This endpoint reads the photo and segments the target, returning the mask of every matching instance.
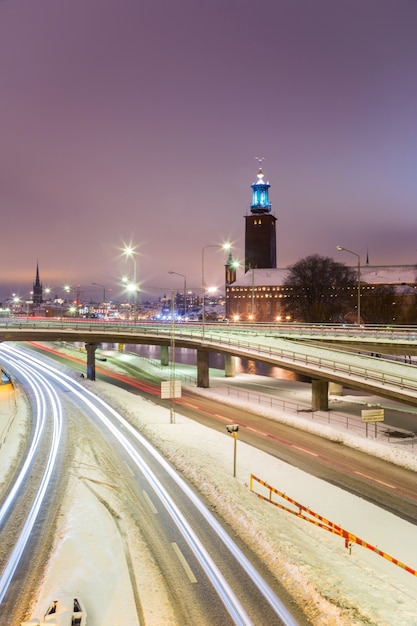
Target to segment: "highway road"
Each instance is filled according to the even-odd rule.
[[[18,624],[22,618],[25,605],[36,590],[34,580],[40,580],[44,563],[38,556],[39,538],[47,537],[49,546],[52,539],[46,529],[54,530],[51,524],[65,486],[65,476],[70,471],[75,446],[94,444],[94,454],[101,467],[105,469],[117,492],[120,504],[129,514],[162,574],[161,581],[170,599],[178,624],[205,624],[224,626],[231,624],[268,624],[303,625],[309,623],[297,608],[289,608],[291,601],[259,560],[237,539],[231,537],[225,528],[198,496],[159,454],[121,415],[75,380],[27,352],[23,354],[3,344],[0,348],[1,359],[20,380],[23,376],[18,368],[26,367],[25,385],[37,378],[41,381],[38,391],[39,405],[47,410],[37,408],[34,412],[37,423],[37,413],[48,413],[47,394],[54,397],[53,418],[48,430],[53,431],[52,440],[46,436],[42,450],[37,447],[22,487],[34,492],[33,482],[41,474],[45,476],[45,496],[35,523],[34,542],[30,533],[10,579],[6,574],[8,564],[13,558],[13,543],[3,543],[3,534],[9,538],[14,535],[6,526],[0,525],[0,542],[3,552],[1,578],[4,591],[0,611],[0,623]],[[34,463],[49,456],[48,447],[54,450],[53,471],[37,470]],[[140,590],[135,595],[138,617],[142,614]],[[35,440],[36,426],[29,439],[31,449]],[[21,511],[23,520],[31,516]],[[23,499],[29,499],[27,490]]]
[[[307,432],[284,425],[274,420],[259,416],[254,409],[246,411],[222,404],[221,398],[217,401],[202,397],[189,391],[185,391],[182,398],[175,401],[175,411],[218,431],[224,432],[226,423],[239,423],[239,439],[311,474],[325,480],[375,504],[412,523],[417,525],[417,484],[415,472],[403,468],[386,461]],[[97,369],[97,377],[110,383],[117,384],[134,392],[147,395],[153,401],[168,407],[169,401],[160,399],[160,380],[139,368],[139,366],[121,359],[116,353],[107,360],[126,372],[126,376],[115,376],[101,361]],[[51,357],[57,359],[63,363],[68,363],[66,355],[51,353]],[[78,361],[71,362],[83,372],[83,365]]]

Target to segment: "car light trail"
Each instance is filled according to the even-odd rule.
[[[54,368],[34,358],[13,349],[24,360],[31,363],[54,379],[61,385],[72,391],[101,421],[117,440],[140,470],[169,513],[174,522],[205,571],[234,622],[237,626],[249,626],[252,622],[227,582],[199,539],[171,497],[127,438],[97,406],[99,405],[112,415],[154,458],[164,469],[207,521],[213,530],[247,574],[276,614],[286,626],[297,626],[297,623],[256,569],[198,497],[169,464],[140,433],[135,430],[119,413],[99,397],[62,372],[57,373]]]
[[[21,471],[0,511],[0,523],[4,519],[11,507],[14,499],[25,478],[36,453],[46,420],[46,408],[49,402],[52,411],[53,433],[52,442],[43,476],[26,520],[9,559],[0,578],[0,604],[3,599],[25,549],[27,543],[35,524],[45,496],[54,467],[59,449],[62,429],[62,407],[55,390],[48,381],[30,366],[18,364],[15,359],[9,357],[8,361],[19,373],[34,391],[39,415],[33,441]],[[3,354],[9,350],[2,345],[1,350]]]

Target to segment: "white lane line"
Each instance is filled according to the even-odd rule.
[[[177,544],[178,543],[172,542],[171,544],[176,554],[186,573],[191,583],[197,583],[197,580],[194,575],[189,565]]]
[[[145,500],[151,510],[155,515],[158,514],[158,511],[147,492],[144,489],[142,492]]]

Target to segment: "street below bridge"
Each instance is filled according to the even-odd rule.
[[[407,511],[411,518],[416,515],[401,500],[408,502],[415,500],[415,473],[409,471],[409,482],[414,493],[396,493],[407,481],[395,472],[404,470],[385,460],[362,454],[368,465],[363,465],[358,451],[346,450],[347,458],[340,457],[342,436],[331,443],[334,466],[346,480],[351,477],[353,484],[342,489],[335,488],[335,476],[327,466],[329,452],[312,444],[303,412],[293,419],[302,427],[278,432],[275,439],[268,435],[270,422],[275,422],[273,414],[258,406],[251,407],[233,398],[233,406],[224,406],[223,398],[211,398],[232,381],[225,380],[221,372],[212,372],[212,387],[207,390],[193,388],[196,394],[183,396],[186,407],[175,405],[174,424],[169,420],[169,401],[157,400],[161,417],[154,417],[155,392],[158,388],[160,377],[145,370],[145,404],[140,421],[142,430],[159,442],[168,458],[193,482],[201,486],[215,509],[225,515],[237,534],[241,534],[240,519],[254,513],[254,504],[247,492],[248,475],[250,471],[336,522],[344,522],[345,527],[412,566],[416,561],[407,538],[407,524],[383,509],[385,495],[394,500],[398,498],[398,509]],[[414,581],[410,575],[380,558],[377,562],[357,548],[349,555],[336,539],[332,540],[320,529],[314,530],[277,511],[271,511],[265,503],[258,515],[256,537],[278,542],[269,553],[262,547],[263,557],[275,563],[285,544],[284,552],[296,550],[295,562],[302,565],[303,577],[309,570],[313,587],[318,587],[339,606],[355,607],[355,624],[369,624],[370,617],[391,623],[394,614],[397,626],[410,626],[413,622],[415,600],[412,592]],[[139,419],[137,408],[141,407],[143,367],[136,356],[99,351],[100,355],[108,360],[101,362],[98,381],[89,384],[117,404],[119,393],[132,395],[100,381],[100,376],[112,376],[112,369],[120,379],[123,369],[138,386],[133,396],[131,419]],[[239,433],[236,480],[232,477],[233,446],[224,426],[237,421],[242,424]],[[295,470],[296,454],[307,469],[294,484],[287,473]],[[182,409],[189,411],[188,415],[211,421],[211,427],[188,420]],[[317,605],[320,614],[331,615],[335,605],[324,607],[322,596]],[[321,468],[322,479],[315,478],[308,468],[309,463]],[[345,617],[339,623],[351,626],[353,617],[346,608]],[[245,443],[249,434],[258,437],[257,448]],[[363,491],[362,482],[366,484],[369,500],[352,495]],[[399,588],[407,602],[399,606],[395,601]],[[227,492],[235,503],[230,507],[222,501]],[[283,462],[275,455],[278,448],[279,454],[288,454],[288,464]],[[361,506],[358,521],[350,520],[357,507]],[[218,481],[214,490],[205,491],[216,477]],[[270,446],[269,455],[262,451],[261,442]],[[271,458],[277,465],[273,471],[268,467]],[[258,412],[259,423],[248,422]],[[379,532],[390,528],[393,532],[383,536]],[[405,549],[399,545],[404,539],[408,545]],[[394,510],[390,503],[385,503],[386,509]],[[157,371],[165,369],[157,363]],[[287,581],[297,581],[291,575]],[[118,364],[112,362],[113,354]],[[208,400],[214,405],[208,408]],[[244,531],[247,540],[252,541]]]

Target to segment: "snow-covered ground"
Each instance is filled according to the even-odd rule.
[[[417,570],[417,534],[416,527],[369,503],[309,475],[239,441],[237,445],[237,477],[233,478],[233,441],[230,435],[215,432],[177,414],[174,423],[170,423],[170,412],[126,391],[108,387],[105,383],[85,380],[85,384],[135,423],[191,481],[201,488],[217,509],[265,561],[306,609],[313,623],[322,626],[338,625],[417,626],[417,578],[367,549],[353,544],[351,553],[345,548],[343,539],[283,511],[257,498],[248,488],[250,473],[255,475],[326,518]],[[67,493],[55,549],[31,615],[42,615],[50,600],[60,595],[81,595],[87,607],[89,626],[137,626],[138,621],[126,566],[123,560],[118,529],[108,512],[75,475]],[[389,458],[396,454],[400,463],[417,470],[416,459],[405,452],[393,453],[390,446],[349,436],[350,443]],[[175,623],[161,597],[147,594],[149,604],[146,608],[147,624],[151,626],[167,626]],[[318,428],[324,436],[344,438],[341,432],[303,420],[303,428]],[[211,390],[198,390],[203,395],[219,394],[225,383],[224,379],[211,375]],[[300,424],[300,418],[263,408],[262,412],[272,417]],[[11,449],[5,442],[0,449],[0,472],[4,472]],[[4,413],[14,403],[0,393]],[[78,459],[86,468],[94,463],[91,458]],[[10,442],[17,432],[10,428],[5,440]],[[146,576],[140,584],[147,585]]]

